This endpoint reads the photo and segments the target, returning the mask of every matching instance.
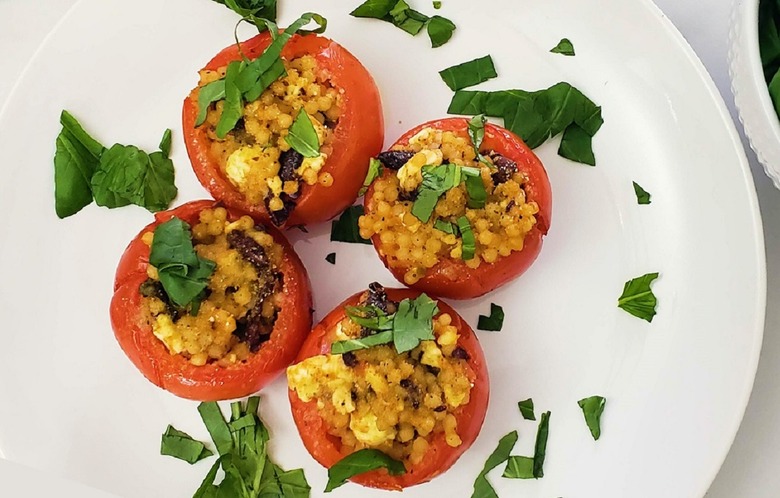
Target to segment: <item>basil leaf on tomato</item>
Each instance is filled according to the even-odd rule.
[[[529,398],[525,400],[518,402],[518,407],[521,414],[525,420],[536,420],[534,409],[533,398]]]
[[[533,474],[535,478],[540,478],[544,476],[543,469],[544,462],[546,455],[546,450],[549,431],[550,410],[541,414],[541,418],[538,426],[535,444],[535,449],[533,467]]]
[[[246,63],[242,61],[233,61],[228,64],[224,81],[225,83],[225,98],[222,112],[215,131],[216,136],[221,139],[225,138],[228,132],[232,130],[243,115],[243,106],[244,102],[241,91],[237,83],[240,74]]]
[[[461,216],[457,221],[462,240],[462,253],[461,258],[464,260],[469,260],[474,258],[476,249],[476,240],[469,221],[465,216]]]
[[[186,433],[177,430],[169,424],[161,439],[161,455],[170,456],[183,460],[191,464],[193,464],[214,454],[202,443],[195,440]]]
[[[427,32],[432,44],[432,48],[436,48],[442,46],[450,40],[456,27],[452,21],[446,18],[434,14],[430,19],[427,25]]]
[[[437,219],[434,223],[434,228],[445,233],[450,234],[457,234],[457,225],[447,221],[441,219]]]
[[[225,82],[224,78],[219,80],[213,81],[201,87],[198,91],[198,114],[195,123],[195,127],[202,125],[206,120],[209,108],[212,103],[225,99]]]
[[[362,205],[354,205],[346,209],[337,220],[332,221],[331,228],[330,240],[342,242],[353,243],[371,244],[370,240],[361,237],[358,222],[359,218],[364,214],[364,209]]]
[[[648,192],[636,182],[633,182],[633,185],[638,204],[643,205],[647,205],[651,203],[651,194]]]
[[[311,158],[320,156],[320,145],[319,138],[308,114],[302,107],[289,129],[288,134],[285,138],[286,142],[297,152],[306,157]]]
[[[341,354],[349,352],[373,347],[381,345],[390,344],[393,340],[393,330],[387,330],[382,332],[381,332],[357,339],[351,339],[335,342],[331,344],[331,354]]]
[[[346,483],[347,479],[370,471],[382,468],[386,469],[390,475],[395,476],[406,474],[406,470],[402,462],[396,460],[381,451],[374,449],[362,449],[348,455],[331,467],[328,471],[328,482],[324,492],[329,492],[337,488]]]
[[[479,315],[478,320],[478,329],[486,331],[500,331],[503,325],[504,317],[504,312],[502,307],[491,302],[490,309],[490,316]]]
[[[367,174],[362,186],[358,194],[360,196],[364,195],[368,188],[373,182],[377,178],[381,176],[383,172],[383,167],[381,161],[375,158],[371,158],[369,162],[369,166]]]
[[[93,198],[91,187],[91,179],[98,166],[105,147],[94,139],[84,130],[79,122],[67,111],[63,110],[60,117],[62,128],[56,140],[56,150],[54,158],[55,210],[60,219],[73,215],[92,202]]]
[[[495,468],[508,460],[513,449],[518,439],[518,435],[517,431],[512,431],[501,438],[495,450],[491,453],[474,483],[473,489],[472,498],[497,497],[495,490],[487,479],[487,474]]]
[[[468,197],[468,207],[474,209],[480,209],[485,206],[487,199],[487,191],[483,182],[480,169],[479,168],[463,167],[461,168],[464,178],[465,176],[465,184]]]
[[[535,478],[534,473],[534,457],[518,456],[510,456],[503,474],[501,477],[513,479],[531,479]]]
[[[451,90],[455,91],[481,83],[498,76],[497,75],[491,55],[487,55],[473,60],[449,67],[439,72],[442,79]]]
[[[604,410],[606,402],[606,398],[599,396],[592,396],[578,401],[578,406],[582,409],[585,420],[591,434],[594,440],[599,440],[601,433],[600,422],[601,416]]]
[[[574,56],[575,52],[574,47],[571,41],[567,38],[562,38],[556,46],[550,50],[551,53],[555,53],[567,56]]]
[[[355,323],[363,327],[373,330],[381,331],[392,330],[393,326],[394,315],[389,315],[384,311],[376,306],[370,305],[364,306],[345,306],[345,312],[348,318]]]
[[[625,283],[623,291],[618,300],[618,307],[639,318],[651,323],[656,313],[657,299],[651,288],[652,282],[658,278],[659,273],[649,273],[633,279]]]
[[[437,302],[423,293],[413,300],[405,299],[400,302],[393,321],[393,340],[396,351],[400,354],[411,350],[418,346],[422,340],[434,340],[433,329],[433,317],[439,312]]]
[[[157,269],[159,279],[168,297],[176,304],[183,307],[192,303],[204,290],[208,284],[209,279],[216,266],[214,262],[201,257],[195,252],[192,242],[189,224],[174,216],[172,219],[157,226],[155,230],[150,252],[149,262]]]

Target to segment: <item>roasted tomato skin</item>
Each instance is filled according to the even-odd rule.
[[[217,201],[192,201],[175,209],[155,214],[155,221],[144,228],[130,243],[121,258],[117,269],[110,311],[111,323],[119,345],[131,361],[147,379],[156,385],[180,397],[202,401],[224,400],[242,397],[255,393],[271,381],[294,360],[311,327],[311,292],[307,274],[299,258],[279,231],[265,223],[266,229],[284,249],[281,267],[284,285],[281,305],[271,338],[245,362],[229,367],[222,367],[212,364],[197,367],[180,355],[172,355],[163,343],[153,335],[152,329],[142,315],[142,297],[138,288],[146,280],[150,249],[141,239],[142,235],[176,216],[192,225],[196,223],[201,210],[221,206]],[[243,213],[228,208],[228,219],[233,220],[240,218]]]
[[[285,46],[281,55],[288,60],[305,55],[313,55],[321,69],[327,73],[333,85],[341,91],[341,115],[334,131],[333,150],[321,171],[330,173],[335,181],[331,186],[305,185],[290,216],[281,227],[285,228],[324,221],[336,216],[354,202],[367,172],[369,159],[381,151],[384,139],[384,125],[380,94],[374,81],[367,69],[349,52],[339,44],[323,36],[311,34],[306,36],[294,35]],[[229,206],[266,220],[270,219],[264,205],[251,205],[221,172],[219,165],[210,154],[208,138],[204,127],[195,127],[198,112],[196,88],[183,102],[183,130],[186,147],[195,173],[202,185],[218,200]],[[269,31],[241,43],[241,49],[248,59],[254,59],[261,55],[271,42]],[[219,52],[203,69],[215,70],[241,58],[237,45],[232,45]]]
[[[525,188],[528,201],[535,201],[539,207],[536,226],[525,237],[523,250],[513,251],[509,256],[501,257],[494,263],[482,262],[477,269],[468,268],[464,261],[445,258],[427,271],[426,275],[410,287],[429,294],[453,299],[469,299],[481,296],[522,275],[536,259],[542,248],[543,237],[548,233],[552,215],[552,191],[547,174],[541,162],[529,147],[516,135],[507,129],[488,123],[485,127],[485,136],[481,147],[483,151],[491,149],[516,162],[519,170],[527,175],[528,181]],[[463,118],[445,118],[424,123],[410,130],[400,137],[391,147],[407,145],[410,139],[425,128],[462,132],[468,129],[468,120]],[[375,234],[371,240],[381,260],[399,282],[403,282],[407,267],[392,267],[380,250],[381,245],[380,234]],[[364,195],[364,206],[367,211],[373,208],[373,184]],[[396,172],[385,169],[382,177],[388,177]]]
[[[458,343],[470,356],[468,363],[473,373],[470,402],[453,412],[457,422],[458,433],[463,443],[455,449],[447,445],[443,432],[435,435],[422,462],[410,468],[402,476],[392,476],[382,469],[358,475],[349,480],[365,486],[390,490],[398,490],[426,482],[449,469],[474,442],[480,431],[485,418],[489,399],[489,382],[487,366],[482,349],[475,334],[468,324],[446,302],[438,301],[439,313],[448,313],[452,318],[452,323],[458,330],[460,335]],[[304,403],[293,390],[288,390],[293,417],[304,444],[311,455],[324,467],[329,468],[347,455],[340,454],[341,440],[328,434],[326,423],[319,415],[316,400]],[[312,331],[300,351],[296,363],[316,355],[329,353],[336,325],[346,317],[344,307],[358,304],[362,292],[351,296],[329,313]],[[406,298],[414,299],[421,293],[408,289],[386,289],[389,300],[400,301]]]

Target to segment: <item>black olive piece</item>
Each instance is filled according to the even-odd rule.
[[[279,159],[280,163],[279,177],[283,181],[294,181],[298,180],[298,176],[296,170],[301,166],[304,159],[303,155],[293,149],[289,149],[289,150],[282,152]]]
[[[495,185],[504,183],[510,179],[518,170],[516,162],[512,161],[512,160],[493,151],[489,151],[488,155],[492,160],[494,165],[496,166],[496,171],[491,176]]]
[[[358,361],[355,354],[352,352],[347,352],[340,355],[342,356],[342,360],[346,366],[350,368],[354,368],[357,365]]]
[[[401,201],[410,201],[414,202],[417,198],[419,194],[419,190],[414,190],[410,191],[400,190],[399,193],[398,199]]]
[[[461,347],[457,347],[451,354],[452,358],[460,359],[468,361],[470,359],[470,355],[468,354],[466,350]]]
[[[440,368],[428,365],[424,365],[424,366],[427,371],[435,376],[436,376],[439,374],[440,370]]]
[[[264,247],[240,230],[233,230],[227,234],[227,240],[231,248],[237,250],[243,259],[250,263],[259,273],[263,272],[269,267],[269,263]]]
[[[433,409],[434,412],[442,412],[446,410],[446,406],[444,405],[440,405]]]
[[[376,157],[382,164],[385,167],[392,170],[398,170],[416,154],[411,151],[402,151],[393,150],[382,152]]]

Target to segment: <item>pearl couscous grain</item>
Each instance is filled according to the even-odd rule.
[[[197,367],[212,362],[225,366],[246,360],[254,351],[256,343],[251,340],[242,340],[241,328],[246,326],[248,321],[260,321],[267,327],[272,327],[279,309],[281,279],[276,271],[282,259],[282,247],[247,215],[234,222],[228,221],[226,209],[220,207],[201,211],[198,223],[192,227],[193,245],[199,256],[215,262],[216,266],[207,286],[206,296],[196,314],[180,309],[169,302],[160,284],[156,268],[149,264],[147,272],[149,278],[141,287],[143,306],[155,336],[165,344],[171,354],[181,354]],[[269,262],[269,271],[260,273],[256,268],[242,257],[229,241],[231,233],[249,237],[262,248]],[[141,238],[150,247],[155,233],[148,232]],[[275,289],[270,295],[260,295],[260,289]]]
[[[515,251],[523,250],[524,236],[533,229],[539,209],[537,203],[527,201],[524,186],[528,179],[520,172],[515,170],[507,180],[497,184],[493,177],[494,169],[478,161],[472,144],[465,132],[459,133],[426,128],[412,138],[408,145],[393,149],[414,152],[413,156],[393,175],[385,174],[374,182],[373,191],[365,213],[359,220],[360,235],[367,239],[379,233],[381,243],[378,249],[392,267],[405,269],[404,282],[412,286],[443,258],[461,259],[462,255],[462,239],[454,234],[434,228],[436,221],[456,222],[462,215],[468,219],[476,240],[475,257],[464,262],[470,268],[477,268],[483,263],[493,263]],[[484,208],[474,209],[468,207],[468,194],[463,184],[451,189],[439,198],[430,221],[424,223],[412,214],[413,201],[408,200],[423,182],[422,171],[425,166],[437,166],[446,163],[479,168],[488,195]]]

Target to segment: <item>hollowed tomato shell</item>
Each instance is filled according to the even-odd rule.
[[[313,56],[334,87],[340,91],[341,114],[333,133],[332,151],[321,171],[330,173],[334,180],[332,186],[302,185],[302,191],[295,207],[283,228],[325,221],[339,214],[356,199],[368,169],[369,159],[381,151],[384,138],[383,116],[379,91],[369,72],[354,56],[339,44],[323,36],[311,34],[306,36],[295,35],[288,41],[281,55],[288,60],[307,55]],[[198,111],[196,87],[183,102],[183,130],[186,147],[196,176],[213,197],[225,204],[266,220],[270,219],[264,205],[249,204],[245,198],[222,173],[219,165],[210,152],[210,143],[204,126],[195,127]],[[269,31],[241,43],[241,49],[247,58],[254,59],[261,55],[271,42]],[[232,61],[241,60],[237,45],[232,45],[219,52],[203,69],[217,70]]]
[[[481,150],[492,150],[516,162],[519,170],[528,177],[525,187],[527,201],[535,201],[539,207],[535,227],[524,237],[524,248],[492,263],[481,262],[479,268],[471,269],[460,259],[443,258],[433,267],[429,269],[424,277],[410,287],[430,294],[453,299],[471,299],[490,292],[523,274],[536,259],[542,248],[543,237],[548,233],[552,215],[552,191],[547,174],[541,162],[533,152],[518,136],[504,128],[488,123],[485,127],[485,134]],[[445,118],[424,123],[408,131],[394,143],[392,147],[408,145],[410,139],[425,128],[465,133],[468,128],[468,120],[461,118]],[[407,267],[390,265],[381,249],[382,245],[379,234],[375,234],[371,240],[381,260],[399,282],[403,282]],[[373,210],[373,184],[365,194],[364,203],[366,211]],[[383,177],[387,178],[397,172],[385,169]]]
[[[110,311],[112,327],[121,348],[143,375],[154,384],[180,397],[202,401],[222,400],[242,397],[255,393],[271,381],[294,360],[311,327],[311,292],[307,273],[298,257],[282,234],[266,223],[266,229],[284,249],[280,270],[283,276],[283,286],[281,306],[270,339],[244,362],[228,367],[221,367],[214,364],[195,366],[182,356],[171,354],[163,343],[155,336],[142,311],[142,297],[138,288],[147,278],[150,248],[141,239],[143,235],[175,216],[192,225],[196,224],[201,210],[220,206],[216,201],[193,201],[175,209],[155,214],[155,221],[144,228],[130,243],[121,258],[117,269]],[[235,220],[245,214],[228,208],[228,219]]]
[[[482,349],[474,332],[452,307],[442,301],[438,301],[439,313],[448,313],[452,318],[452,323],[459,331],[458,345],[468,352],[472,387],[469,403],[452,412],[457,420],[457,431],[463,443],[454,449],[447,444],[443,433],[436,434],[429,441],[429,449],[420,463],[406,468],[406,473],[400,476],[390,476],[384,468],[358,475],[349,480],[361,485],[390,490],[398,490],[426,482],[448,470],[473,443],[480,431],[485,418],[489,397],[489,381],[487,367]],[[324,467],[329,468],[346,456],[341,451],[340,439],[329,435],[326,422],[320,417],[316,400],[304,403],[293,390],[288,390],[294,420],[306,449]],[[357,293],[346,300],[329,313],[314,329],[304,344],[296,362],[321,354],[328,354],[335,335],[336,325],[346,317],[344,306],[357,305],[361,294]],[[400,301],[406,298],[414,299],[421,293],[408,289],[386,289],[389,300]]]

